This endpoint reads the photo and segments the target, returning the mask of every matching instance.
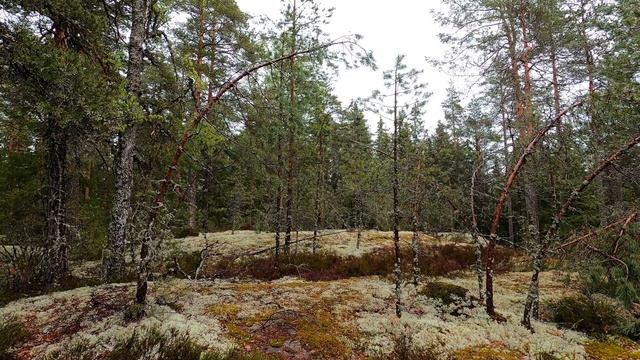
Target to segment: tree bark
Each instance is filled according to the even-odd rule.
[[[108,281],[120,280],[125,274],[125,251],[128,239],[127,234],[131,209],[131,200],[134,179],[133,168],[134,152],[136,141],[136,126],[132,115],[127,121],[123,130],[119,132],[115,160],[115,191],[111,214],[106,250],[103,259],[103,278]],[[133,0],[131,6],[131,31],[129,39],[128,52],[129,58],[128,62],[126,91],[138,102],[142,91],[143,49],[146,33],[145,29],[147,12],[147,0]],[[141,111],[137,108],[130,111]]]
[[[66,131],[53,116],[49,116],[47,127],[48,155],[48,186],[47,209],[47,242],[49,266],[49,273],[51,280],[56,281],[68,275],[69,269],[69,248],[67,226],[66,220],[68,192],[67,165],[67,154],[68,148]]]

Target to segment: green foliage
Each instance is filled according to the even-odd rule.
[[[597,335],[613,333],[625,323],[627,317],[622,306],[613,299],[602,296],[597,296],[573,295],[549,302],[546,307],[550,320],[562,327]]]
[[[431,298],[440,300],[445,305],[466,301],[469,297],[469,292],[466,288],[444,282],[428,282],[418,290],[418,294]]]
[[[0,318],[0,360],[8,359],[13,359],[10,355],[10,349],[23,343],[29,339],[29,334],[22,323],[11,317]]]

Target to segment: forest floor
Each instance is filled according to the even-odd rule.
[[[0,308],[0,317],[11,317],[24,324],[29,334],[28,340],[14,349],[13,356],[18,359],[43,358],[55,350],[82,343],[97,354],[110,352],[117,340],[141,329],[157,328],[187,332],[201,345],[223,352],[233,348],[288,359],[373,359],[393,358],[401,345],[419,350],[426,356],[417,358],[471,359],[640,359],[640,345],[617,339],[596,339],[579,332],[559,328],[548,322],[534,322],[534,335],[519,324],[530,273],[515,261],[496,276],[495,297],[497,309],[507,320],[500,324],[487,316],[477,298],[477,277],[471,270],[462,269],[425,277],[423,282],[459,286],[467,289],[469,295],[455,301],[425,293],[422,286],[404,285],[402,292],[404,314],[399,320],[395,315],[393,284],[389,275],[345,276],[343,272],[326,272],[314,278],[312,272],[296,267],[302,275],[278,277],[269,280],[238,276],[204,280],[181,279],[170,277],[156,279],[151,285],[145,316],[137,320],[126,319],[135,289],[133,282],[86,287],[18,300]],[[232,234],[226,232],[176,240],[166,248],[188,253],[197,252],[207,243],[216,243],[216,258],[248,253],[272,246],[273,234],[243,231]],[[355,233],[345,232],[321,238],[322,251],[352,261],[390,248],[391,233],[366,231],[360,248],[356,249]],[[556,270],[542,273],[541,292],[543,302],[579,291],[578,275]],[[448,253],[472,247],[466,236],[421,236],[424,252],[436,252],[443,248]],[[94,265],[84,263],[76,265],[76,274],[95,274]],[[311,245],[305,242],[291,250],[303,252]],[[412,234],[402,233],[405,248]],[[220,270],[213,265],[216,259],[210,259],[213,273]],[[299,233],[300,240],[310,233]]]

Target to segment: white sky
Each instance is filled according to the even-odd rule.
[[[440,0],[396,0],[392,1],[372,0],[318,0],[323,7],[334,7],[335,11],[331,23],[326,30],[333,38],[348,34],[357,33],[365,36],[361,43],[367,50],[373,51],[378,67],[378,72],[370,69],[342,70],[335,84],[335,93],[346,106],[354,98],[369,96],[374,89],[383,89],[382,71],[392,68],[396,54],[405,54],[407,67],[424,71],[422,80],[428,82],[428,90],[433,93],[426,108],[425,125],[428,129],[433,129],[439,120],[444,120],[441,106],[450,77],[445,71],[432,67],[425,61],[425,57],[441,59],[445,56],[446,47],[441,44],[437,36],[441,29],[433,20],[430,10],[434,8],[438,10],[445,8]],[[282,4],[281,0],[236,0],[242,10],[254,16],[266,15],[273,18],[278,17]],[[378,118],[370,113],[367,117],[370,128],[375,129]],[[453,79],[456,84],[460,84],[459,79]]]

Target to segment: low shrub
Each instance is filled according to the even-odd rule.
[[[617,299],[623,303],[626,307],[630,307],[633,303],[637,302],[640,297],[640,291],[637,284],[640,282],[640,269],[636,267],[634,263],[630,263],[630,274],[628,275],[621,269],[615,268],[609,270],[600,265],[592,266],[586,270],[583,278],[585,286],[585,290],[589,293],[606,295],[606,296]],[[609,274],[604,277],[603,274]]]
[[[354,256],[341,257],[331,252],[301,252],[292,254],[276,264],[272,258],[266,257],[259,257],[239,259],[231,258],[224,258],[213,264],[208,264],[203,273],[205,277],[216,278],[247,277],[268,281],[287,276],[298,276],[310,281],[331,280],[353,277],[378,275],[385,276],[392,274],[395,262],[395,254],[393,249],[382,249],[358,257]],[[419,266],[423,275],[428,276],[443,276],[470,269],[475,263],[475,256],[473,247],[449,244],[440,246],[434,246],[424,249],[419,260]],[[496,252],[496,273],[509,271],[512,267],[510,260],[515,254],[514,250],[507,248],[499,248]],[[404,272],[408,274],[412,271],[412,263],[406,260],[411,258],[411,254],[408,249],[403,249],[402,253]]]
[[[628,316],[625,316],[626,312],[622,306],[614,300],[600,295],[591,296],[581,295],[572,295],[547,303],[545,307],[551,321],[555,322],[561,327],[572,329],[595,335],[615,333],[619,329],[626,323]]]
[[[467,289],[460,286],[451,284],[444,282],[428,282],[418,290],[418,294],[431,298],[440,300],[444,305],[448,305],[459,302],[469,300],[469,292]]]
[[[615,332],[626,337],[635,341],[640,341],[640,319],[634,318],[623,323],[615,329]]]
[[[60,348],[47,354],[46,360],[90,360],[94,359],[117,360],[268,360],[272,359],[258,352],[246,353],[236,349],[226,352],[211,351],[194,341],[189,334],[173,329],[163,331],[157,327],[153,327],[137,331],[125,338],[119,339],[111,352],[96,350],[95,346],[85,339],[81,339],[66,344]]]
[[[413,336],[405,330],[405,331],[392,337],[393,346],[387,354],[379,354],[371,356],[370,359],[377,360],[432,360],[443,359],[433,347],[421,347],[414,344]]]
[[[124,321],[128,323],[137,321],[141,319],[145,314],[145,308],[144,304],[133,303],[126,307],[124,311],[123,316]]]
[[[128,338],[117,343],[113,350],[108,357],[109,360],[151,359],[164,360],[199,360],[201,355],[205,350],[202,346],[194,342],[187,333],[181,333],[174,329],[164,332],[156,328],[151,328],[144,331],[135,332]]]
[[[0,319],[0,360],[10,359],[10,349],[23,343],[29,339],[29,334],[25,328],[20,322],[13,318],[9,317]]]

